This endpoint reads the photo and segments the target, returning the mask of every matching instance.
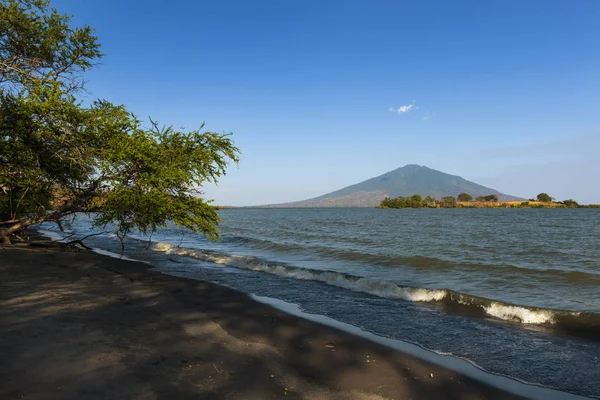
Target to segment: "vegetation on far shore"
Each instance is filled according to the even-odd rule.
[[[239,153],[229,135],[203,131],[202,126],[198,130],[187,131],[160,126],[152,120],[146,126],[123,105],[115,105],[104,99],[83,102],[84,83],[83,74],[99,63],[102,56],[97,38],[89,26],[77,27],[71,26],[71,18],[51,8],[48,0],[0,0],[0,243],[8,244],[27,227],[42,222],[55,222],[62,228],[66,218],[80,212],[93,212],[94,225],[115,232],[121,241],[132,229],[150,233],[170,221],[181,227],[200,232],[210,238],[216,238],[219,216],[211,202],[203,198],[200,189],[205,182],[214,182],[225,173],[229,162],[237,162]]]
[[[469,193],[461,193],[457,197],[449,196],[444,197],[438,200],[428,196],[424,198],[418,194],[408,197],[384,198],[381,202],[378,208],[600,208],[600,204],[596,204],[582,205],[571,199],[560,201],[555,201],[551,196],[546,193],[541,193],[534,199],[530,199],[526,201],[511,201],[503,202],[499,200],[497,194],[491,194],[487,196],[481,196],[474,199]]]

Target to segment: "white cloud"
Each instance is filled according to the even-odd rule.
[[[400,115],[402,113],[406,113],[408,112],[415,107],[414,104],[409,104],[411,105],[404,105],[399,107],[397,111]]]
[[[411,111],[411,110],[415,110],[419,108],[419,107],[414,104],[414,101],[413,104],[403,105],[398,108],[392,107],[389,108],[389,111],[393,113],[404,114],[405,114]]]

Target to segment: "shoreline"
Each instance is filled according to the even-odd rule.
[[[168,241],[154,242],[153,250],[172,255],[195,259],[199,261],[217,264],[242,270],[246,270],[295,279],[294,275],[299,270],[303,272],[303,280],[318,282],[335,287],[340,287],[356,292],[386,298],[381,292],[387,290],[391,298],[412,302],[424,301],[440,307],[449,313],[466,315],[477,318],[492,318],[500,322],[515,324],[523,327],[532,326],[552,334],[562,334],[580,338],[598,340],[600,329],[600,314],[595,310],[552,307],[535,304],[512,302],[506,298],[485,297],[480,294],[474,294],[463,292],[440,286],[435,287],[403,286],[398,285],[382,288],[376,286],[373,290],[354,284],[361,280],[361,276],[334,270],[321,269],[317,271],[260,257],[256,254],[245,255],[255,260],[247,265],[240,265],[236,262],[225,261],[232,256],[236,258],[236,254],[223,253],[218,250],[208,250],[191,247],[179,247]],[[113,253],[102,250],[95,250],[105,254],[122,258],[121,254]],[[335,278],[322,278],[323,271]],[[388,282],[372,280],[373,283],[384,285]],[[563,273],[559,270],[547,269],[546,272]],[[257,263],[259,267],[253,269],[253,263]],[[396,293],[393,289],[401,290],[401,294]],[[52,231],[46,234],[53,235]]]
[[[450,354],[438,353],[419,344],[399,339],[395,339],[377,334],[356,326],[324,315],[305,312],[298,304],[292,303],[276,298],[256,295],[216,283],[212,283],[245,295],[253,300],[289,314],[324,325],[349,334],[417,358],[422,361],[456,372],[480,382],[511,393],[529,398],[546,400],[563,399],[588,399],[592,398],[563,391],[539,384],[533,383],[506,375],[490,372],[469,359]],[[133,259],[121,254],[99,249],[91,250],[109,257],[143,263],[152,266],[150,262]],[[506,303],[507,306],[522,307],[526,309],[569,313],[574,311],[555,309],[545,309]],[[198,280],[199,279],[178,277],[184,279]],[[158,271],[162,274],[171,276],[163,271]],[[43,234],[52,235],[51,231]],[[570,332],[566,334],[572,335],[574,333]],[[562,333],[568,332],[563,329]],[[485,299],[491,301],[497,300]]]
[[[487,371],[470,360],[450,354],[440,354],[414,343],[382,336],[376,334],[350,324],[345,323],[323,315],[306,313],[302,311],[300,307],[295,304],[272,298],[261,296],[251,295],[251,298],[274,307],[287,313],[301,317],[342,331],[399,352],[411,355],[423,361],[461,374],[477,381],[511,393],[533,399],[553,400],[566,399],[592,399],[586,397],[519,380],[511,377]]]
[[[203,394],[209,398],[330,398],[335,399],[456,398],[519,398],[514,395],[410,354],[325,324],[260,302],[248,295],[213,283],[171,276],[152,271],[150,265],[94,253],[49,249],[16,247],[0,249],[2,339],[0,349],[6,356],[0,366],[0,380],[10,383],[0,390],[0,397],[48,398],[56,381],[62,381],[61,398],[110,398],[118,386],[113,376],[133,375],[136,383],[128,389],[138,393],[153,392],[156,399],[171,396],[182,398]],[[560,398],[583,398],[493,375],[541,392],[538,399],[554,394]],[[79,339],[83,348],[74,352],[70,340]],[[36,374],[24,366],[37,364]],[[42,357],[52,349],[53,359]],[[95,337],[90,348],[86,336]],[[89,367],[82,374],[81,363]],[[156,328],[156,324],[164,326],[157,333]],[[88,395],[91,386],[95,395]],[[35,336],[27,335],[33,329]]]

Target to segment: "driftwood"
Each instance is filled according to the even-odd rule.
[[[29,238],[19,238],[21,242],[26,244],[32,247],[55,248],[82,249],[89,250],[93,249],[83,242],[90,237],[101,235],[107,233],[106,231],[91,234],[86,236],[85,237],[67,241],[64,241],[74,236],[74,233],[60,239],[50,241],[48,240],[41,240],[29,241]]]
[[[74,249],[79,249],[90,250],[92,249],[80,240],[74,240],[69,242],[45,241],[33,241],[27,244],[32,247],[51,248]]]
[[[104,232],[99,232],[91,234],[79,239],[72,240],[67,242],[63,242],[63,240],[67,239],[74,236],[75,235],[74,233],[64,238],[51,242],[56,244],[63,245],[66,247],[76,247],[77,245],[82,247],[87,250],[91,250],[92,248],[86,245],[83,241],[91,237],[92,237],[108,233],[107,231],[102,231]]]

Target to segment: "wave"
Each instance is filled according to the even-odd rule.
[[[352,290],[376,295],[380,297],[400,299],[414,302],[441,300],[446,296],[446,290],[436,290],[417,288],[401,287],[385,281],[359,277],[332,271],[325,271],[300,268],[277,263],[273,263],[251,256],[245,256],[226,254],[211,251],[177,247],[167,243],[161,242],[154,245],[153,250],[183,256],[188,256],[205,261],[258,272],[263,272],[294,279],[316,281]]]
[[[361,277],[333,271],[308,269],[268,261],[255,257],[221,253],[213,251],[178,247],[168,243],[160,242],[153,246],[154,251],[190,257],[204,261],[252,271],[267,273],[293,279],[315,281],[350,290],[384,298],[395,299],[413,302],[427,302],[438,303],[453,308],[466,308],[472,313],[476,313],[502,320],[529,325],[544,325],[566,331],[572,331],[589,335],[600,337],[600,315],[590,312],[579,312],[547,309],[511,304],[445,289],[418,288],[402,286],[383,280]]]
[[[515,320],[515,319],[527,324],[541,324],[548,323],[555,324],[555,315],[553,311],[547,310],[533,310],[523,307],[500,304],[496,302],[488,306],[484,307],[486,313],[495,317],[506,320]]]
[[[262,250],[285,252],[302,252],[309,251],[325,257],[382,266],[395,268],[405,266],[419,268],[445,269],[458,268],[466,270],[479,270],[483,268],[490,272],[504,273],[508,272],[545,275],[571,282],[583,282],[589,284],[600,284],[600,274],[592,271],[574,270],[565,270],[553,268],[531,268],[506,264],[501,265],[488,263],[477,263],[461,261],[453,261],[424,256],[405,256],[373,254],[346,247],[334,247],[319,245],[298,244],[291,242],[282,242],[242,236],[229,236],[222,239],[228,243],[247,243]]]

